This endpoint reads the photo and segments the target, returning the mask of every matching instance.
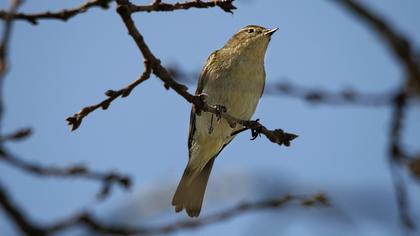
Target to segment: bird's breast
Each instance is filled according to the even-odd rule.
[[[208,95],[207,102],[211,105],[222,105],[226,107],[229,114],[241,119],[250,119],[255,110],[264,87],[265,75],[263,63],[259,63],[247,61],[237,61],[229,67],[222,71],[218,71],[217,76],[211,74],[208,83],[202,91]]]

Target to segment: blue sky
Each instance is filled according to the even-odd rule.
[[[164,90],[161,82],[153,77],[133,91],[129,97],[116,100],[107,111],[98,110],[87,117],[76,132],[69,131],[64,119],[83,107],[101,101],[106,90],[121,88],[135,79],[143,70],[142,57],[113,7],[108,10],[94,9],[65,23],[58,21],[41,21],[37,27],[21,21],[15,24],[10,51],[11,68],[5,80],[5,132],[28,126],[34,129],[34,135],[26,141],[7,145],[21,157],[41,164],[65,166],[82,162],[97,170],[117,170],[130,175],[135,183],[130,193],[117,188],[106,202],[97,202],[94,197],[100,186],[92,181],[34,177],[6,165],[0,165],[0,177],[2,184],[9,188],[14,199],[33,218],[45,223],[85,209],[95,212],[105,220],[156,225],[176,219],[186,219],[185,214],[175,214],[170,205],[170,200],[187,161],[187,139],[190,105],[172,91]],[[300,135],[289,147],[279,147],[262,138],[250,142],[248,133],[241,134],[223,152],[216,161],[206,195],[202,216],[244,201],[251,201],[285,193],[312,194],[322,191],[330,196],[334,207],[327,209],[309,209],[293,206],[284,209],[247,214],[224,223],[210,226],[199,231],[200,235],[253,235],[261,231],[268,235],[396,235],[402,232],[397,220],[397,210],[386,158],[390,109],[386,107],[370,107],[314,105],[288,97],[268,95],[262,98],[254,118],[259,118],[268,128],[280,128]],[[272,39],[265,59],[267,84],[285,81],[308,87],[323,88],[335,91],[350,88],[364,92],[382,92],[401,85],[403,74],[397,62],[375,34],[332,1],[310,0],[237,1],[235,14],[227,14],[218,9],[196,9],[166,13],[135,14],[133,18],[151,49],[164,65],[176,65],[188,72],[199,71],[209,54],[222,46],[232,34],[245,25],[256,24],[269,28],[280,27]],[[415,43],[420,46],[419,1],[365,0],[366,4],[379,11]],[[419,150],[420,114],[418,107],[409,110],[403,142],[410,151]],[[20,11],[35,12],[75,6],[84,1],[27,1]],[[15,235],[13,227],[0,212],[0,227],[6,235]],[[419,187],[408,177],[411,199],[420,199]],[[412,200],[412,213],[419,223],[420,202]],[[195,230],[174,235],[194,235]],[[0,6],[4,9],[8,2],[1,1]],[[191,92],[195,90],[195,85],[189,84]],[[134,1],[141,4],[149,1]]]

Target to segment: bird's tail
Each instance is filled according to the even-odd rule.
[[[175,206],[175,211],[178,212],[186,209],[187,214],[191,217],[198,217],[200,213],[203,200],[208,180],[215,158],[212,158],[205,166],[202,170],[196,170],[192,169],[189,162],[186,168],[175,193],[172,201],[172,205]]]

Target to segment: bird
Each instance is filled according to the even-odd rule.
[[[247,25],[234,34],[223,47],[210,54],[203,68],[199,78],[195,94],[204,96],[206,103],[210,106],[214,106],[236,118],[248,121],[254,113],[264,90],[265,82],[265,77],[264,59],[271,37],[279,28],[268,29],[257,25]],[[199,217],[207,184],[215,159],[221,152],[235,137],[230,134],[243,127],[232,127],[226,120],[215,118],[215,115],[207,112],[195,112],[194,105],[191,111],[188,141],[189,156],[187,165],[173,197],[172,203],[177,213],[185,209],[189,217]]]

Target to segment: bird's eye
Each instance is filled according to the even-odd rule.
[[[250,28],[252,29],[248,29],[248,33],[253,33],[254,31],[254,29]]]

